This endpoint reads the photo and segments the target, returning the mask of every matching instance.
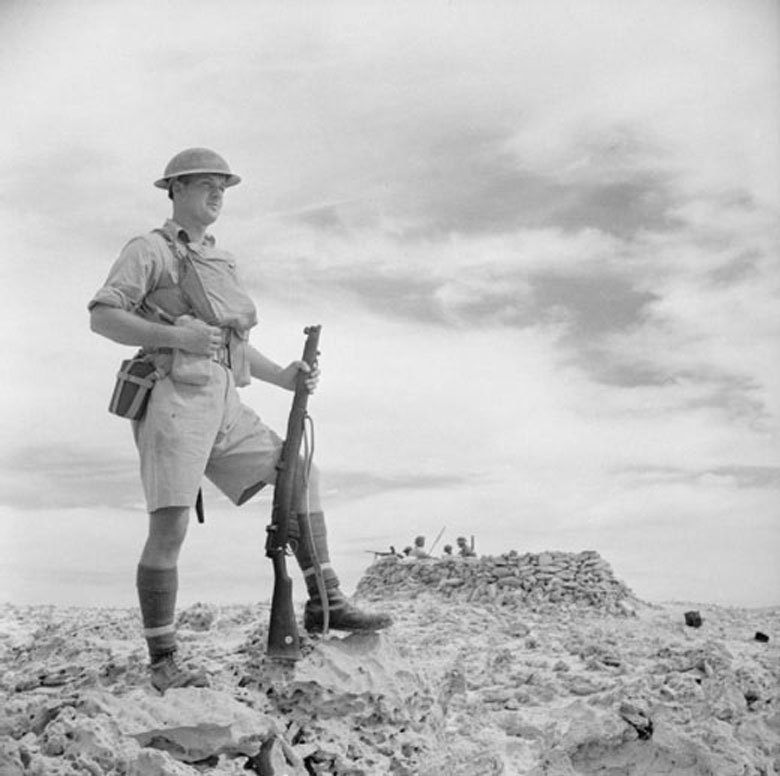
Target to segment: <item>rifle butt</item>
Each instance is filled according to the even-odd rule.
[[[300,643],[292,599],[292,581],[287,573],[284,555],[280,554],[279,558],[274,558],[275,577],[269,628],[267,654],[269,658],[280,660],[295,661],[301,659]]]

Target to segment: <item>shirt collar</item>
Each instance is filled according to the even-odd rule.
[[[178,240],[180,240],[187,244],[191,243],[189,235],[185,228],[180,225],[172,219],[167,219],[164,226],[165,230],[173,237]],[[201,244],[210,248],[215,246],[215,237],[207,232],[204,236]]]

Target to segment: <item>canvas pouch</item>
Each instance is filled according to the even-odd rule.
[[[174,348],[170,376],[173,381],[193,385],[206,385],[212,377],[212,359],[208,356],[201,356],[190,353]]]
[[[109,405],[109,412],[120,417],[136,421],[142,419],[145,413],[151,393],[156,381],[160,376],[153,359],[147,354],[139,353],[131,359],[123,360],[118,371],[115,385]]]

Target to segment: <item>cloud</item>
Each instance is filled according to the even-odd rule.
[[[67,209],[69,230],[89,235],[90,240],[106,241],[109,237],[114,240],[123,220],[119,208],[106,201],[106,190],[110,188],[114,202],[131,201],[135,198],[134,183],[124,176],[122,167],[111,153],[83,142],[61,139],[56,146],[37,148],[35,154],[30,156],[23,155],[0,166],[0,177],[16,195],[6,203],[9,220],[15,223],[19,234],[24,236],[25,242],[43,249],[51,245],[50,232],[62,230],[63,210]],[[101,212],[101,218],[96,218],[96,212]]]
[[[775,490],[780,488],[780,467],[764,466],[733,465],[699,469],[691,468],[685,469],[658,467],[644,467],[640,470],[625,469],[627,473],[639,478],[646,485],[654,484],[695,483],[699,482],[738,488],[747,488],[761,490]]]
[[[513,150],[514,129],[489,123],[492,116],[470,116],[464,122],[449,116],[446,124],[435,114],[419,117],[423,130],[413,139],[406,130],[389,138],[380,133],[376,140],[388,153],[369,176],[362,200],[346,199],[334,204],[304,208],[299,212],[300,221],[326,231],[343,232],[345,228],[392,225],[393,232],[410,240],[439,239],[454,235],[483,235],[550,228],[571,232],[595,229],[627,239],[641,230],[669,230],[681,224],[674,214],[676,195],[672,170],[658,164],[659,149],[648,139],[623,127],[605,127],[605,133],[619,136],[605,148],[595,148],[592,139],[572,138],[568,162],[547,168],[538,164],[532,150]],[[534,118],[523,117],[517,121],[533,124]],[[401,154],[415,161],[407,164]]]
[[[713,470],[713,474],[730,478],[741,488],[757,488],[780,489],[780,467],[756,466],[733,466],[729,467],[718,467]]]
[[[570,320],[566,336],[568,340],[578,343],[589,342],[607,332],[631,330],[645,320],[647,310],[658,298],[655,294],[636,289],[628,278],[618,275],[594,272],[586,276],[538,275],[532,277],[531,282],[535,304],[540,311],[540,318],[561,309]]]
[[[6,447],[0,460],[0,473],[2,505],[18,510],[27,511],[98,507],[109,505],[118,509],[139,507],[142,497],[135,460],[107,454],[103,451],[92,451],[80,445],[65,445],[60,443],[41,447]]]
[[[527,330],[545,334],[560,362],[576,367],[596,383],[622,390],[655,388],[652,402],[641,406],[689,410],[714,408],[730,421],[768,428],[776,419],[774,389],[780,376],[767,347],[778,324],[772,311],[777,307],[778,270],[769,260],[775,243],[761,211],[742,198],[728,218],[698,219],[672,231],[646,232],[630,241],[592,229],[572,233],[554,229],[526,230],[490,236],[461,234],[447,239],[416,239],[350,225],[348,205],[337,230],[318,227],[316,238],[303,229],[276,241],[271,230],[269,261],[264,263],[255,284],[271,292],[332,296],[347,306],[391,319],[456,329]]]
[[[74,509],[86,510],[110,506],[115,513],[125,510],[144,511],[143,497],[136,461],[78,447],[69,448],[62,444],[38,448],[20,447],[5,450],[0,463],[1,507],[24,512],[35,512]],[[370,470],[328,468],[325,496],[330,503],[343,503],[394,491],[430,490],[456,488],[467,484],[468,478],[457,474],[448,475],[413,471],[382,474]],[[227,502],[224,496],[208,484],[207,503]]]
[[[653,148],[638,149],[633,153],[602,152],[597,155],[591,148],[569,148],[574,158],[587,157],[588,161],[549,170],[538,170],[531,152],[527,157],[511,150],[511,130],[499,135],[491,126],[464,129],[455,125],[442,130],[441,136],[425,138],[414,177],[397,184],[400,189],[392,206],[403,219],[419,219],[411,234],[431,235],[495,233],[552,227],[568,232],[594,229],[626,239],[643,230],[668,230],[680,224],[670,215],[674,205],[674,193],[668,172],[648,166]]]
[[[318,274],[314,282],[341,292],[347,292],[363,306],[371,310],[373,314],[386,315],[426,323],[443,323],[446,319],[436,296],[440,283],[435,279],[409,273],[392,273],[366,267],[350,267],[346,268],[336,268]]]
[[[338,501],[359,499],[395,491],[438,490],[468,486],[469,478],[461,475],[440,475],[421,472],[397,472],[392,475],[383,476],[371,471],[328,469],[325,495],[329,502],[333,499]]]

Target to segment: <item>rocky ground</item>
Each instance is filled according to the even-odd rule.
[[[548,595],[505,596],[501,591],[523,592],[520,584],[495,586],[479,568],[480,595],[452,596],[465,587],[437,571],[435,584],[398,584],[383,597],[375,582],[377,571],[399,575],[394,560],[382,559],[358,586],[364,605],[391,610],[397,623],[386,633],[302,639],[303,657],[293,668],[265,659],[269,607],[196,605],[179,614],[181,654],[210,670],[211,688],[173,690],[161,696],[147,685],[145,652],[136,611],[5,606],[0,612],[0,776],[80,774],[138,776],[222,774],[485,776],[489,774],[566,776],[593,774],[638,776],[657,774],[737,776],[780,774],[780,608],[748,610],[680,603],[653,605],[637,601],[623,585],[620,597],[550,601]],[[686,624],[686,611],[701,614],[700,627]],[[403,577],[432,574],[422,561],[422,572],[405,568]]]

